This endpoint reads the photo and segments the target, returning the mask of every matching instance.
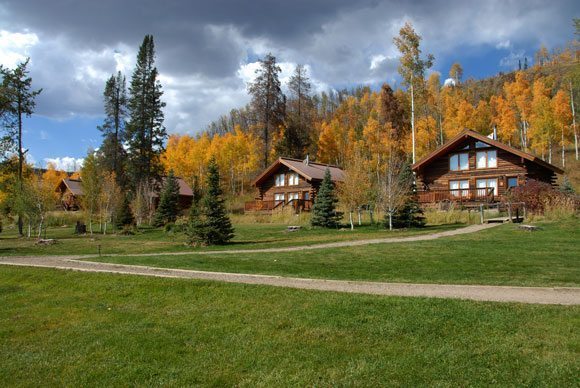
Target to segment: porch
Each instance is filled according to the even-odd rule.
[[[246,202],[244,206],[244,212],[266,212],[270,213],[277,209],[293,208],[294,212],[299,213],[303,211],[310,211],[312,207],[312,201],[303,199],[291,199],[287,201],[273,200],[261,200],[257,199],[257,200]]]
[[[417,193],[419,203],[432,203],[447,202],[470,203],[492,203],[499,199],[495,194],[494,196],[495,188],[471,188],[469,189],[465,188],[463,189],[435,190],[419,191]]]

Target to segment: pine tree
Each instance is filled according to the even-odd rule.
[[[342,213],[336,211],[336,206],[338,199],[336,198],[334,185],[331,178],[330,170],[327,168],[313,205],[311,223],[312,226],[319,226],[329,228],[334,228],[338,226],[339,222],[342,217]]]
[[[260,61],[260,68],[256,70],[256,77],[254,82],[248,85],[249,92],[252,96],[251,106],[256,114],[259,124],[262,130],[262,140],[264,145],[263,168],[267,167],[269,163],[270,149],[272,137],[272,132],[282,123],[285,113],[285,98],[282,92],[278,75],[282,69],[277,65],[275,57],[269,52],[264,59]]]
[[[172,170],[171,170],[165,180],[163,188],[160,197],[159,204],[156,210],[155,217],[153,222],[154,226],[159,227],[169,223],[175,222],[178,214],[179,190],[179,185]]]
[[[141,184],[150,184],[152,180],[157,180],[161,172],[160,155],[164,147],[164,142],[167,137],[166,129],[163,125],[164,115],[162,109],[166,105],[161,100],[162,92],[160,83],[158,79],[158,69],[154,66],[155,54],[153,36],[146,35],[138,53],[136,67],[132,76],[128,106],[130,115],[130,120],[126,129],[126,139],[129,146],[128,154],[128,170],[133,186],[137,187]]]
[[[124,227],[131,226],[135,224],[135,220],[130,206],[130,200],[128,194],[125,194],[122,201],[118,216],[116,220],[116,227],[120,229]]]
[[[121,185],[125,184],[124,165],[126,154],[122,144],[125,134],[127,106],[126,81],[120,70],[116,75],[112,75],[107,81],[103,95],[104,99],[104,108],[106,116],[103,125],[97,128],[102,132],[104,140],[99,150],[100,155],[100,163],[107,171],[116,173],[117,184]]]
[[[2,83],[0,87],[2,91],[1,96],[1,113],[5,134],[0,141],[0,151],[11,151],[16,151],[18,158],[18,189],[21,193],[23,189],[23,172],[25,161],[23,142],[23,116],[30,117],[34,111],[35,105],[35,99],[42,91],[42,89],[34,91],[31,90],[32,79],[28,76],[29,72],[27,68],[30,58],[27,58],[25,61],[17,65],[13,70],[0,66],[0,77],[2,77]],[[18,214],[18,230],[20,235],[23,236],[23,231],[22,214]],[[6,154],[3,152],[0,157]]]
[[[186,232],[192,244],[213,245],[221,245],[227,243],[234,235],[234,230],[227,214],[224,202],[222,190],[220,186],[220,177],[218,167],[214,158],[212,158],[208,166],[207,179],[207,189],[201,201],[201,207],[198,216],[194,210],[192,210],[193,214]]]

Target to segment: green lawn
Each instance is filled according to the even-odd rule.
[[[50,246],[37,246],[34,238],[18,238],[15,230],[6,230],[0,234],[0,256],[27,255],[96,254],[100,245],[102,254],[177,252],[208,250],[268,248],[301,245],[369,238],[392,237],[430,233],[458,228],[462,224],[431,226],[420,230],[398,231],[389,231],[377,226],[363,226],[352,231],[344,230],[313,229],[305,226],[301,231],[288,233],[286,224],[257,224],[235,224],[235,237],[229,245],[217,247],[194,248],[185,244],[186,239],[182,233],[168,234],[160,229],[145,228],[135,235],[129,236],[110,234],[106,235],[98,234],[83,236],[75,236],[73,227],[60,227],[47,229],[47,238],[53,238],[58,240],[57,244]]]
[[[9,267],[0,267],[0,386],[193,386],[378,386],[391,385],[418,386],[523,385],[564,387],[577,385],[580,368],[580,307],[489,303],[419,298],[399,298],[318,292],[222,283]]]
[[[580,286],[580,230],[578,220],[572,219],[567,221],[542,223],[540,232],[529,232],[518,229],[516,225],[508,224],[477,233],[429,241],[361,246],[356,247],[267,254],[235,254],[134,257],[102,257],[101,261],[162,267],[194,269],[216,271],[270,274],[299,277],[425,283],[517,285],[540,286]]]

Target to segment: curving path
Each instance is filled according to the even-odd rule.
[[[172,252],[129,254],[111,254],[106,256],[138,257],[151,256],[168,256],[191,255],[237,254],[252,253],[275,253],[322,249],[346,247],[359,246],[377,244],[396,243],[435,240],[441,238],[473,233],[483,230],[489,229],[502,224],[498,223],[493,223],[489,224],[484,224],[472,225],[462,228],[446,231],[429,234],[403,237],[393,237],[345,241],[298,246],[275,248],[249,249],[223,250],[203,251],[176,252]]]
[[[512,302],[543,304],[580,305],[580,288],[568,287],[520,287],[465,285],[417,284],[309,279],[264,275],[200,271],[177,269],[170,269],[142,266],[92,262],[79,260],[78,256],[60,257],[0,257],[0,264],[7,265],[52,268],[90,272],[98,272],[171,278],[195,279],[250,284],[313,290],[383,295],[464,299],[479,301]]]

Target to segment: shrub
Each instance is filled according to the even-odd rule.
[[[520,186],[513,189],[510,198],[513,202],[524,202],[526,207],[527,212],[534,214],[540,214],[545,215],[546,212],[553,214],[568,215],[574,214],[578,211],[579,205],[578,197],[572,194],[567,194],[561,191],[557,190],[551,185],[547,183],[534,180],[529,180],[524,186]]]

